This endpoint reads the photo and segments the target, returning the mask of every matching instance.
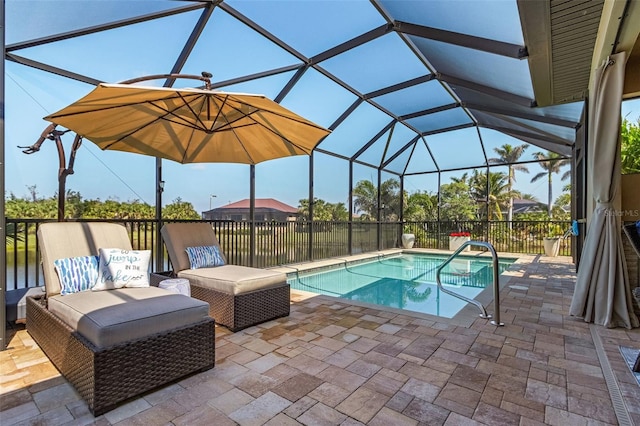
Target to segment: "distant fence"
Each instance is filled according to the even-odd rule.
[[[471,239],[491,242],[498,252],[525,253],[535,254],[543,253],[543,238],[550,233],[561,233],[570,228],[570,221],[543,222],[519,221],[410,222],[400,223],[318,221],[312,222],[256,222],[253,258],[253,266],[262,268],[328,258],[400,247],[401,233],[411,233],[415,235],[415,248],[448,249],[449,235],[453,232],[465,231],[471,234]],[[54,220],[6,218],[6,246],[5,247],[7,267],[7,291],[44,284],[39,263],[40,256],[36,235],[39,225]],[[251,248],[252,228],[250,222],[218,221],[208,221],[213,227],[229,262],[238,265],[250,266],[252,257]],[[94,220],[121,223],[127,228],[134,249],[152,250],[152,270],[159,271],[171,269],[165,249],[158,265],[155,252],[158,220]],[[571,237],[563,240],[559,255],[571,255]],[[80,220],[87,223],[93,220]]]

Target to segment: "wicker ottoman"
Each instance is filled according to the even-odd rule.
[[[178,272],[177,277],[189,279],[191,287],[191,296],[209,303],[210,309],[210,316],[215,319],[217,324],[222,325],[235,332],[244,328],[281,317],[288,316],[290,312],[290,287],[286,280],[286,274],[262,269],[233,265],[226,265],[212,268],[189,269]]]

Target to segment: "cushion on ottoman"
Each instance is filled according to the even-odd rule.
[[[209,307],[208,303],[154,287],[146,288],[126,288],[97,292],[82,292],[61,296],[53,296],[48,299],[48,309],[98,348],[104,348],[186,326],[208,319]]]
[[[233,265],[226,265],[217,267],[181,270],[176,275],[181,278],[186,278],[190,281],[191,285],[195,285],[200,287],[211,288],[220,292],[236,295],[279,285],[286,283],[286,273],[255,268]]]

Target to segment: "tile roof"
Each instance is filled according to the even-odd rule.
[[[297,213],[298,209],[273,198],[255,198],[255,208],[270,209],[288,213]],[[227,209],[250,209],[250,199],[244,199],[239,201],[224,205],[212,210]]]

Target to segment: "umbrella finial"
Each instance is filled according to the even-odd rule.
[[[201,74],[205,83],[205,86],[207,90],[210,90],[210,79],[212,78],[213,74],[209,72],[205,71],[202,71]]]

